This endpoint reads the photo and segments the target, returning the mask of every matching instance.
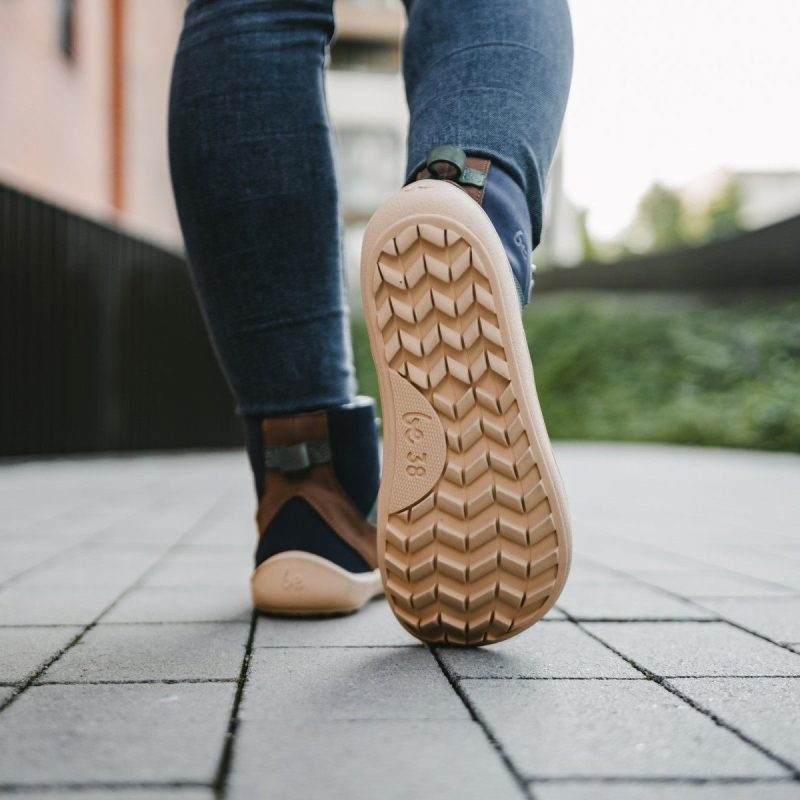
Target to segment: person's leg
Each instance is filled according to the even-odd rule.
[[[373,403],[353,401],[354,381],[343,281],[338,200],[323,83],[326,50],[333,32],[332,0],[190,0],[174,65],[169,118],[170,163],[176,201],[194,283],[217,353],[245,421],[247,444],[260,503],[257,566],[287,551],[302,551],[328,560],[352,573],[371,571],[370,529],[362,524],[373,503],[379,477]]]
[[[572,66],[572,37],[567,0],[461,0],[456,4],[435,0],[404,0],[408,11],[408,30],[404,43],[403,70],[410,113],[407,180],[412,180],[425,164],[428,151],[443,144],[457,145],[468,154],[490,158],[495,177],[490,176],[484,206],[500,233],[524,296],[528,300],[530,268],[527,263],[541,236],[545,184],[560,132],[570,86]]]
[[[169,143],[173,187],[194,281],[218,354],[243,416],[290,413],[346,403],[353,395],[353,376],[342,277],[337,188],[323,86],[324,53],[333,31],[332,0],[261,1],[249,0],[191,0],[174,65],[170,109]]]
[[[362,254],[362,295],[384,412],[384,465],[378,515],[382,575],[391,609],[410,632],[430,643],[485,644],[508,638],[538,621],[554,604],[566,580],[570,561],[570,532],[565,497],[539,407],[521,314],[530,286],[530,252],[540,235],[544,183],[561,125],[571,71],[571,38],[568,12],[564,0],[417,0],[409,5],[409,25],[404,48],[404,73],[411,117],[407,185],[380,208],[367,226]]]

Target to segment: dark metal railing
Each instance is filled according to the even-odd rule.
[[[233,401],[217,365],[193,294],[185,260],[176,254],[0,184],[0,456],[227,446],[240,442],[240,428],[233,411]]]
[[[739,291],[776,291],[800,287],[800,215],[772,225],[694,248],[623,260],[613,263],[586,263],[575,267],[542,271],[536,278],[536,293],[569,290],[688,292],[721,294]]]

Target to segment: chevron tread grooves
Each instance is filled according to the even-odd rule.
[[[465,238],[435,225],[411,225],[385,243],[373,271],[372,288],[386,367],[404,378],[422,394],[438,414],[445,433],[447,453],[443,474],[427,495],[400,512],[390,513],[386,522],[384,558],[387,597],[398,618],[416,636],[433,643],[486,644],[503,639],[536,620],[558,583],[560,545],[551,507],[515,394],[487,270]]]

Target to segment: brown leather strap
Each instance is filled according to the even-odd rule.
[[[371,568],[377,567],[377,551],[376,528],[367,521],[341,488],[330,463],[313,465],[301,471],[285,473],[278,469],[265,469],[265,489],[256,517],[260,536],[264,536],[267,528],[278,512],[290,499],[297,497],[306,501],[339,537],[362,557]],[[324,411],[287,417],[263,419],[262,428],[265,446],[287,446],[328,439],[327,417]]]
[[[446,165],[440,170],[438,175],[433,175],[429,170],[427,166],[422,168],[415,176],[415,180],[428,179],[433,178],[446,180],[464,191],[480,205],[482,205],[486,184],[486,180],[484,180],[483,186],[479,187],[462,183],[457,180],[458,175],[455,169],[452,170],[452,177],[448,177],[448,165]],[[467,156],[465,166],[480,173],[487,179],[491,163],[488,159]]]

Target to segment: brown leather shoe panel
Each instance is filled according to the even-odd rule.
[[[337,536],[360,555],[371,569],[377,567],[377,543],[375,527],[368,522],[347,496],[337,480],[330,463],[315,465],[301,472],[286,474],[277,469],[267,469],[265,475],[265,492],[260,502],[256,517],[260,537],[264,536],[268,527],[280,509],[292,498],[301,498],[313,508]],[[328,440],[327,418],[324,411],[276,418],[264,418],[262,426],[265,444],[276,446],[289,446],[306,442]]]

